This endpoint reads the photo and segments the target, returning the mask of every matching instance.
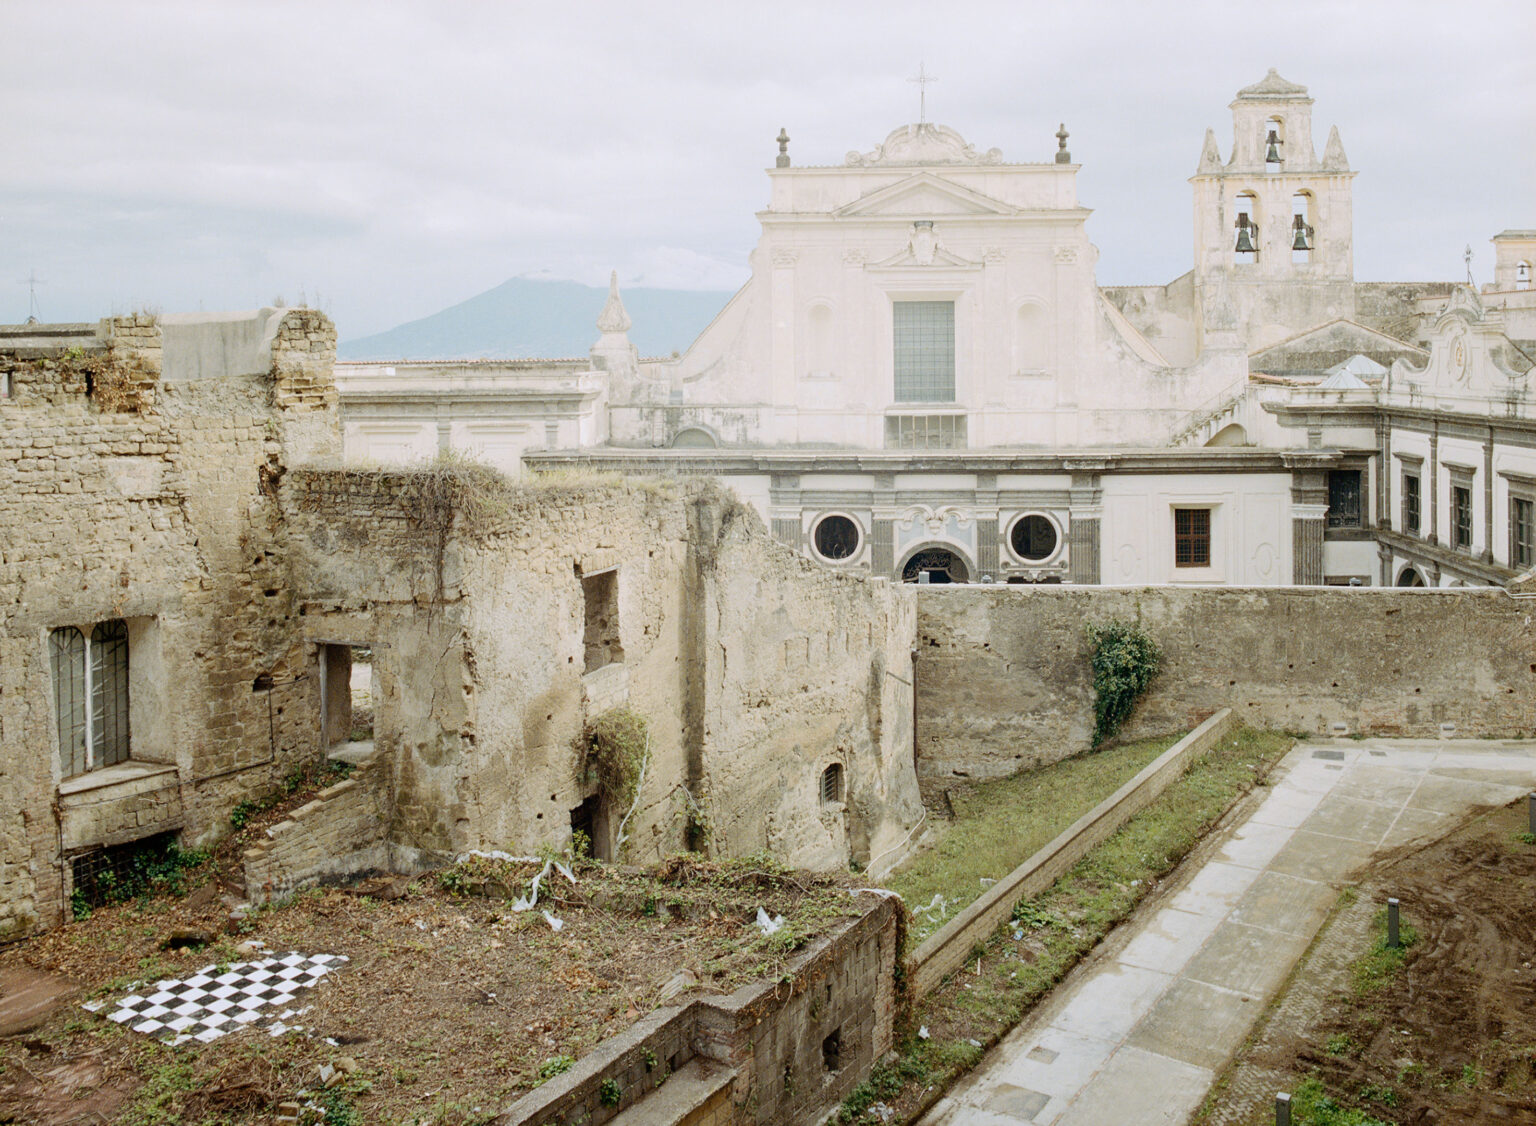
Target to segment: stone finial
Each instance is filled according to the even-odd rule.
[[[1221,161],[1218,142],[1213,129],[1207,128],[1197,170],[1197,174],[1217,171],[1220,167]]]
[[[1067,142],[1069,135],[1062,122],[1055,135],[1058,141],[1058,150],[1055,156],[1055,162],[1061,164],[1071,164],[1071,154],[1067,147]]]
[[[606,302],[597,319],[597,327],[602,334],[622,334],[627,332],[632,324],[619,293],[616,269],[611,274],[609,292]]]
[[[1331,126],[1322,161],[1322,167],[1327,170],[1334,171],[1348,170],[1348,161],[1342,145],[1337,126]]]
[[[780,133],[776,139],[779,147],[779,152],[776,158],[776,168],[790,168],[790,158],[787,151],[790,139],[785,128],[781,127]]]

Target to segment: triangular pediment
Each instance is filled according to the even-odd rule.
[[[1324,375],[1332,368],[1360,354],[1385,367],[1389,367],[1394,360],[1401,359],[1414,363],[1422,363],[1428,353],[1407,342],[1342,317],[1250,354],[1249,371],[1271,375],[1293,376]]]
[[[933,216],[1012,215],[1017,213],[1015,208],[1004,202],[927,172],[912,176],[868,194],[834,211],[834,216],[841,218],[866,217],[925,218]]]

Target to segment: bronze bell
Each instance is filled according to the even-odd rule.
[[[1276,130],[1272,126],[1268,132],[1266,143],[1266,163],[1280,163],[1279,140]]]
[[[1237,234],[1235,248],[1236,253],[1256,253],[1257,249],[1253,237],[1254,226],[1250,221],[1247,212],[1240,212],[1235,223]]]
[[[1296,251],[1309,251],[1313,249],[1312,240],[1313,228],[1307,224],[1303,215],[1298,214],[1293,217],[1293,236],[1292,249]]]

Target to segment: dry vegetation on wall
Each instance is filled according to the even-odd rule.
[[[884,1063],[845,1101],[837,1120],[843,1123],[880,1123],[891,1126],[915,1121],[961,1075],[970,1070],[1051,988],[1146,898],[1239,798],[1261,782],[1294,742],[1289,736],[1243,728],[1220,742],[1154,801],[1041,895],[1018,903],[1012,919],[972,954],[971,962],[916,1004],[899,1035],[894,1062]]]
[[[532,910],[513,910],[544,865],[474,858],[423,877],[378,877],[344,888],[314,889],[254,912],[235,934],[218,933],[225,910],[215,898],[161,896],[96,911],[90,918],[3,952],[0,973],[19,963],[72,976],[81,986],[75,1000],[122,997],[140,981],[187,976],[202,967],[249,958],[238,944],[256,938],[272,949],[345,955],[350,960],[304,998],[303,1029],[272,1038],[260,1029],[174,1049],[69,1003],[23,1038],[0,1040],[0,1120],[50,1126],[87,1121],[139,1126],[210,1123],[232,1126],[270,1122],[280,1102],[298,1099],[329,1109],[325,1122],[479,1124],[663,1002],[667,986],[724,994],[752,981],[780,979],[797,951],[833,926],[866,910],[848,891],[855,881],[791,873],[762,855],[718,864],[683,855],[646,871],[569,859],[574,884],[551,867]],[[202,949],[162,949],[167,934],[199,930],[210,932]],[[759,908],[784,918],[783,928],[767,935],[754,923]],[[327,1090],[319,1080],[321,1066],[342,1065],[341,1080]]]

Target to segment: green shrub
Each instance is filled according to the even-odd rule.
[[[1161,654],[1157,645],[1138,623],[1112,620],[1102,625],[1088,623],[1085,628],[1092,648],[1091,665],[1093,672],[1095,723],[1092,744],[1096,749],[1117,733],[1159,670]]]
[[[599,716],[588,725],[583,734],[587,755],[587,768],[595,773],[598,785],[615,816],[622,816],[633,803],[649,753],[648,727],[644,717],[627,708],[619,708]]]

